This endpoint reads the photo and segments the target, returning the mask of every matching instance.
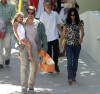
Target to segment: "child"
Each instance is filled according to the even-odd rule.
[[[23,23],[24,15],[21,11],[20,13],[16,13],[16,14],[13,20],[13,26],[15,35],[19,41],[19,43],[20,43],[28,47],[28,51],[29,59],[30,60],[34,61],[33,57],[32,59],[31,50],[31,45],[28,40],[27,40],[25,36],[25,32],[24,28],[22,24]],[[19,50],[19,52],[20,52],[20,51]]]

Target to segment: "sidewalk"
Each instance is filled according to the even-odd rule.
[[[59,63],[60,71],[62,72],[58,73],[54,73],[50,74],[51,73],[46,73],[38,71],[37,73],[36,82],[34,88],[35,86],[35,91],[33,92],[29,92],[29,91],[25,94],[100,94],[100,65],[96,63],[95,62],[91,57],[90,57],[82,50],[80,55],[79,64],[79,68],[77,74],[77,82],[72,84],[73,85],[69,85],[67,81],[67,61],[66,57],[60,59]],[[2,69],[0,69],[0,94],[24,94],[21,92],[20,81],[20,62],[17,57],[18,53],[18,49],[17,51],[14,47],[14,42],[11,44],[13,45],[12,52],[11,61],[10,66],[4,66],[4,68]]]

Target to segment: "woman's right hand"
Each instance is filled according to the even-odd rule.
[[[80,38],[79,40],[79,44],[81,44],[83,41],[84,40]]]

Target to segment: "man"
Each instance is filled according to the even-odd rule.
[[[55,3],[57,3],[57,9],[56,10],[58,13],[59,15],[61,8],[61,0],[54,0]]]
[[[24,17],[28,16],[26,14],[26,10],[29,5],[30,1],[28,0],[22,0],[22,9],[21,9],[24,14]],[[15,0],[18,1],[20,0]]]
[[[44,12],[43,3],[44,0],[30,0],[30,5],[35,7],[36,9],[36,13],[35,18],[39,19],[41,14]]]
[[[72,4],[70,3],[65,3],[64,6],[64,8],[62,8],[59,15],[62,21],[62,24],[66,19],[68,11],[72,6]]]
[[[30,5],[35,7],[36,9],[36,13],[35,18],[39,19],[41,15],[44,11],[43,2],[45,0],[30,0]],[[51,0],[51,4],[52,2],[51,7],[53,10],[53,0]]]
[[[34,90],[34,85],[37,69],[38,53],[41,48],[42,48],[42,43],[43,45],[43,49],[46,53],[47,49],[47,37],[46,37],[44,25],[39,21],[34,18],[35,16],[35,11],[36,13],[35,7],[31,6],[29,6],[27,10],[27,16],[28,16],[25,21],[24,24],[23,23],[26,32],[26,36],[30,43],[31,43],[32,47],[32,52],[33,60],[34,58],[35,62],[34,61],[30,61],[28,58],[27,47],[23,47],[25,48],[20,51],[21,61],[21,81],[22,91],[25,92],[28,90],[26,89],[33,90]],[[30,67],[30,73],[28,78],[28,76],[28,67]]]
[[[57,12],[52,11],[51,8],[51,4],[50,0],[44,0],[44,3],[43,3],[45,11],[41,16],[40,19],[43,23],[46,29],[46,32],[48,44],[48,51],[47,51],[50,56],[52,57],[52,49],[53,51],[53,59],[55,63],[55,70],[56,72],[60,72],[58,65],[58,61],[59,49],[59,40],[57,39],[59,39],[58,35],[57,26],[60,30],[60,25],[59,24],[61,21],[57,13]]]
[[[2,19],[3,20],[5,24],[6,34],[4,39],[0,39],[0,68],[3,68],[4,60],[3,51],[4,53],[3,48],[4,46],[5,49],[5,64],[8,65],[10,64],[10,60],[11,46],[11,34],[13,33],[12,28],[11,21],[14,16],[16,12],[14,6],[8,3],[7,0],[1,0],[0,3],[0,19]]]
[[[61,7],[61,0],[57,0],[57,12],[60,13]]]
[[[35,18],[39,19],[42,13],[44,12],[43,3],[44,0],[39,0],[37,9]]]

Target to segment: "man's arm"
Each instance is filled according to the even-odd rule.
[[[43,45],[43,49],[46,53],[47,52],[48,46],[47,41],[47,37],[45,32],[45,28],[42,22],[39,22],[37,29],[39,36],[39,49],[38,50],[42,49],[40,47],[41,44],[40,44],[42,40]]]
[[[42,29],[41,33],[42,37],[43,47],[44,51],[47,52],[48,46],[47,41],[47,37],[45,32],[45,28],[42,22],[41,24]]]

